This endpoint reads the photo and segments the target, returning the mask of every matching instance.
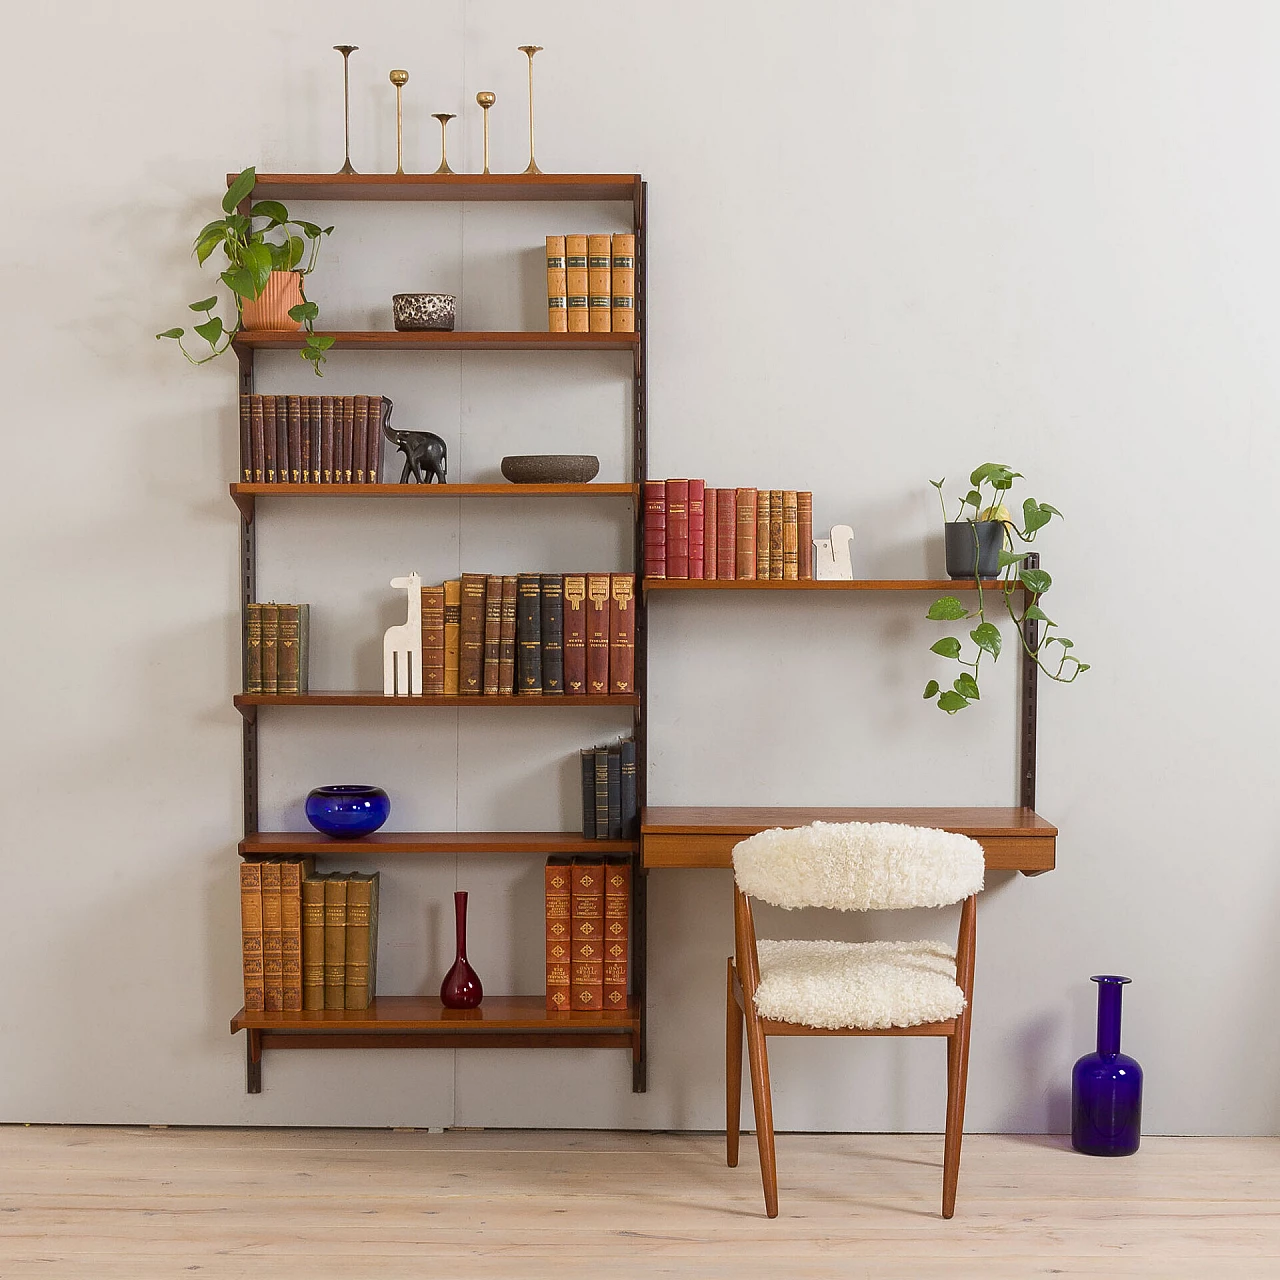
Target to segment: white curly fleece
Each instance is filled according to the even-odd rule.
[[[733,848],[735,880],[744,893],[783,908],[824,907],[845,910],[884,910],[948,905],[982,890],[985,865],[982,845],[967,836],[930,828],[888,823],[816,823],[793,829],[774,828],[746,838]]]
[[[761,979],[754,998],[759,1014],[769,1019],[831,1029],[850,1027],[868,1029],[911,1026],[957,1017],[965,1007],[965,996],[955,981],[955,952],[944,943],[880,941],[865,943],[793,940],[757,942]]]

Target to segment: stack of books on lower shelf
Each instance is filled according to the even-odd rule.
[[[582,835],[590,839],[635,839],[638,834],[638,816],[636,778],[636,747],[633,739],[627,739],[613,745],[584,749],[580,752],[583,812]]]
[[[244,656],[245,692],[250,693],[296,694],[309,692],[309,605],[271,602],[255,603],[246,605],[244,632]]]
[[[245,1011],[280,1012],[368,1009],[376,990],[377,933],[379,874],[350,873],[315,875],[312,858],[250,860],[241,863],[242,955]]]
[[[240,397],[241,480],[246,483],[341,484],[373,484],[378,482],[383,424],[393,404],[382,395],[318,396],[245,394]]]
[[[812,492],[808,491],[708,488],[702,479],[645,480],[644,484],[645,578],[717,580],[765,579],[782,580],[813,580]]]
[[[635,332],[635,235],[630,233],[604,234],[546,236],[548,312],[550,332],[586,333]]]
[[[551,857],[546,863],[546,1009],[568,1013],[606,1009],[624,1010],[628,1006],[631,862],[628,858]]]

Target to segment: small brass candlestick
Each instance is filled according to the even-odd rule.
[[[446,147],[446,130],[447,122],[455,117],[454,113],[433,113],[433,117],[439,121],[441,126],[441,150],[442,156],[440,165],[434,173],[438,174],[451,174],[455,172],[448,166]]]
[[[520,51],[525,52],[528,58],[529,94],[529,126],[530,148],[530,161],[524,173],[529,174],[538,174],[542,172],[537,165],[534,156],[534,123],[533,100],[533,59],[536,52],[541,51],[543,47],[532,45],[518,46]]]
[[[350,144],[349,78],[349,54],[357,50],[359,46],[340,45],[332,47],[343,55],[344,66],[344,164],[338,172],[342,174],[356,174],[349,156]]]
[[[483,110],[483,165],[482,174],[490,175],[489,158],[489,127],[488,116],[489,110],[496,100],[496,95],[489,91],[483,91],[476,94],[476,100]]]
[[[402,88],[408,82],[409,76],[406,70],[392,70],[389,74],[390,81],[396,89],[397,141],[397,162],[396,175],[404,175],[402,162]]]

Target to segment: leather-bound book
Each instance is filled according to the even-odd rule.
[[[613,1009],[625,1009],[627,1004],[629,976],[630,896],[631,867],[629,858],[609,858],[605,864],[603,1007]]]
[[[350,1010],[364,1010],[369,1008],[376,990],[378,907],[380,872],[368,874],[351,874],[347,878],[344,985],[344,1006]]]
[[[262,879],[260,862],[242,862],[240,869],[241,915],[242,925],[242,960],[244,991],[244,1008],[248,1012],[265,1010],[265,991],[263,965]]]
[[[588,237],[584,234],[566,235],[566,273],[567,331],[571,333],[590,332],[588,298]]]
[[[612,308],[611,327],[613,332],[634,332],[636,327],[634,299],[635,293],[635,235],[631,233],[620,233],[612,235]]]
[[[321,470],[321,483],[333,483],[335,479],[335,397],[329,395],[321,396],[321,443],[320,448]]]
[[[771,524],[771,491],[758,490],[756,501],[756,578],[761,579],[769,579],[771,575],[770,557],[771,553],[770,530]]]
[[[355,427],[355,397],[351,395],[341,397],[342,413],[342,421],[340,437],[341,450],[341,461],[340,476],[341,482],[349,484],[353,482],[353,458]]]
[[[340,1010],[345,1008],[346,906],[347,884],[346,878],[335,873],[325,877],[324,903],[324,1010]]]
[[[635,623],[636,615],[635,592],[635,578],[633,574],[619,573],[611,575],[609,663],[610,693],[615,694],[631,694],[635,693],[634,676]]]
[[[321,443],[322,427],[321,396],[315,395],[307,397],[309,441],[308,451],[310,462],[310,482],[321,483]]]
[[[664,480],[646,480],[643,485],[644,503],[644,554],[643,573],[645,577],[666,578],[666,485]]]
[[[381,472],[381,461],[383,437],[383,425],[386,415],[392,407],[392,403],[387,397],[370,395],[369,399],[368,444],[366,467],[366,481],[371,484],[378,483]]]
[[[634,840],[638,838],[637,769],[636,742],[629,738],[620,743],[620,807],[621,827],[620,838]]]
[[[606,756],[607,766],[607,797],[608,815],[607,838],[611,840],[622,839],[621,796],[621,747],[616,745],[608,748]]]
[[[270,398],[273,403],[276,427],[276,478],[278,483],[285,483],[290,480],[289,461],[287,395],[277,395]]]
[[[459,681],[459,696],[482,696],[484,675],[485,617],[486,575],[464,573],[461,582]]]
[[[584,838],[593,840],[596,836],[595,825],[595,800],[594,795],[595,749],[582,749],[580,753],[582,798],[582,833]]]
[[[593,793],[595,838],[601,840],[608,839],[608,747],[598,747],[593,751],[594,763]]]
[[[666,577],[673,579],[687,579],[689,575],[689,481],[685,477],[666,480]]]
[[[302,905],[301,887],[303,879],[313,871],[313,858],[284,859],[280,864],[281,884],[280,895],[281,913],[283,997],[283,1011],[294,1012],[303,1010]]]
[[[300,679],[300,619],[302,610],[307,606],[286,603],[278,605],[277,675],[276,692],[282,694],[297,694],[303,691]]]
[[[461,625],[461,579],[454,579],[444,582],[444,680],[443,691],[446,696],[456,696],[459,692],[460,675]]]
[[[798,495],[796,491],[782,491],[781,547],[782,553],[782,579],[787,580],[798,580]]]
[[[609,574],[589,574],[587,578],[587,602],[586,606],[587,634],[586,667],[588,695],[607,695],[609,691],[609,676],[611,597]]]
[[[299,396],[300,436],[300,483],[311,483],[311,396]]]
[[[542,690],[545,695],[561,696],[565,693],[564,678],[563,651],[564,621],[563,616],[563,574],[546,573],[541,575],[541,594]]]
[[[548,332],[567,332],[567,304],[565,242],[565,236],[546,236],[547,297],[548,301]]]
[[[707,580],[716,580],[717,574],[718,522],[717,518],[718,504],[718,491],[713,488],[705,488],[703,502],[704,516],[704,535],[702,568],[701,577]]]
[[[563,689],[567,695],[582,696],[587,693],[586,660],[587,631],[586,576],[582,574],[565,574],[563,581]]]
[[[301,397],[296,395],[287,395],[285,400],[287,419],[287,439],[289,464],[288,481],[295,484],[302,482],[301,464],[302,443]]]
[[[263,961],[265,996],[265,1012],[278,1012],[283,1010],[283,945],[281,903],[281,868],[279,860],[262,861]]]
[[[570,1007],[571,901],[571,859],[562,855],[548,858],[545,868],[546,966],[546,1009],[562,1012],[568,1011]]]
[[[688,534],[687,575],[689,579],[702,579],[704,568],[705,542],[705,481],[701,479],[689,479],[688,484]]]
[[[278,658],[279,606],[273,602],[260,605],[261,625],[261,646],[262,692],[273,694],[278,692]]]
[[[516,694],[526,696],[541,696],[543,690],[542,667],[541,605],[541,581],[538,573],[522,573],[517,575],[516,662]]]
[[[597,234],[588,236],[588,294],[589,326],[591,332],[610,332],[612,296],[611,285],[611,265],[612,261],[611,236]]]
[[[278,441],[276,421],[276,396],[263,395],[261,403],[264,423],[264,461],[265,479],[268,484],[278,482],[277,469],[277,455]]]
[[[769,550],[769,577],[774,580],[783,580],[783,491],[770,491]]]
[[[737,524],[737,490],[728,488],[717,490],[716,522],[717,526],[716,577],[721,580],[735,580],[737,567],[736,548]]]
[[[263,397],[259,394],[253,394],[250,398],[251,453],[252,481],[261,484],[264,480],[265,432],[263,410]]]
[[[501,580],[501,608],[499,662],[499,694],[506,697],[515,693],[517,599],[517,575],[504,575]]]
[[[737,533],[736,538],[736,578],[740,580],[756,578],[756,542],[758,493],[755,489],[738,488],[736,494]]]
[[[299,614],[298,649],[297,653],[298,669],[298,693],[305,694],[309,692],[309,603],[303,603],[298,606]]]
[[[251,404],[252,396],[248,393],[242,393],[239,400],[240,452],[240,478],[243,483],[251,482],[253,477],[252,453]]]
[[[428,696],[443,695],[445,691],[445,585],[439,585],[421,588],[423,694]]]
[[[262,656],[261,641],[262,633],[261,612],[262,606],[258,603],[247,603],[245,613],[245,642],[244,687],[246,693],[259,693],[263,692],[262,681]]]
[[[498,696],[500,685],[500,661],[502,605],[502,576],[488,574],[485,585],[484,638],[483,657],[483,695],[488,696]]]
[[[798,578],[802,580],[813,580],[813,536],[812,513],[812,491],[797,491],[797,532]]]
[[[302,911],[302,955],[303,1009],[309,1011],[324,1010],[324,890],[325,878],[310,874],[303,878],[301,889]]]
[[[365,465],[368,449],[368,426],[370,399],[367,395],[354,395],[353,423],[352,466],[355,483],[365,483]]]
[[[571,895],[571,980],[570,1000],[572,1010],[597,1010],[603,1007],[603,955],[601,951],[604,929],[604,866],[600,860],[582,858],[574,860],[571,869],[572,882]]]

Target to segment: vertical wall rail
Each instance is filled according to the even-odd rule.
[[[247,624],[247,607],[256,598],[256,536],[255,507],[251,504],[241,509],[240,534],[240,644],[242,660],[242,689],[247,689],[247,651],[244,642]],[[242,729],[242,751],[244,830],[245,836],[258,833],[258,728],[256,708],[245,708]],[[252,395],[254,383],[254,358],[252,350],[237,350],[239,365],[239,391],[241,395]]]
[[[1020,647],[1021,675],[1019,805],[1034,810],[1036,802],[1038,684],[1038,665],[1027,649],[1034,650],[1038,644],[1039,624],[1033,618],[1021,623],[1023,643]],[[1039,567],[1040,558],[1038,553],[1029,553],[1024,562],[1024,568],[1034,569]]]

